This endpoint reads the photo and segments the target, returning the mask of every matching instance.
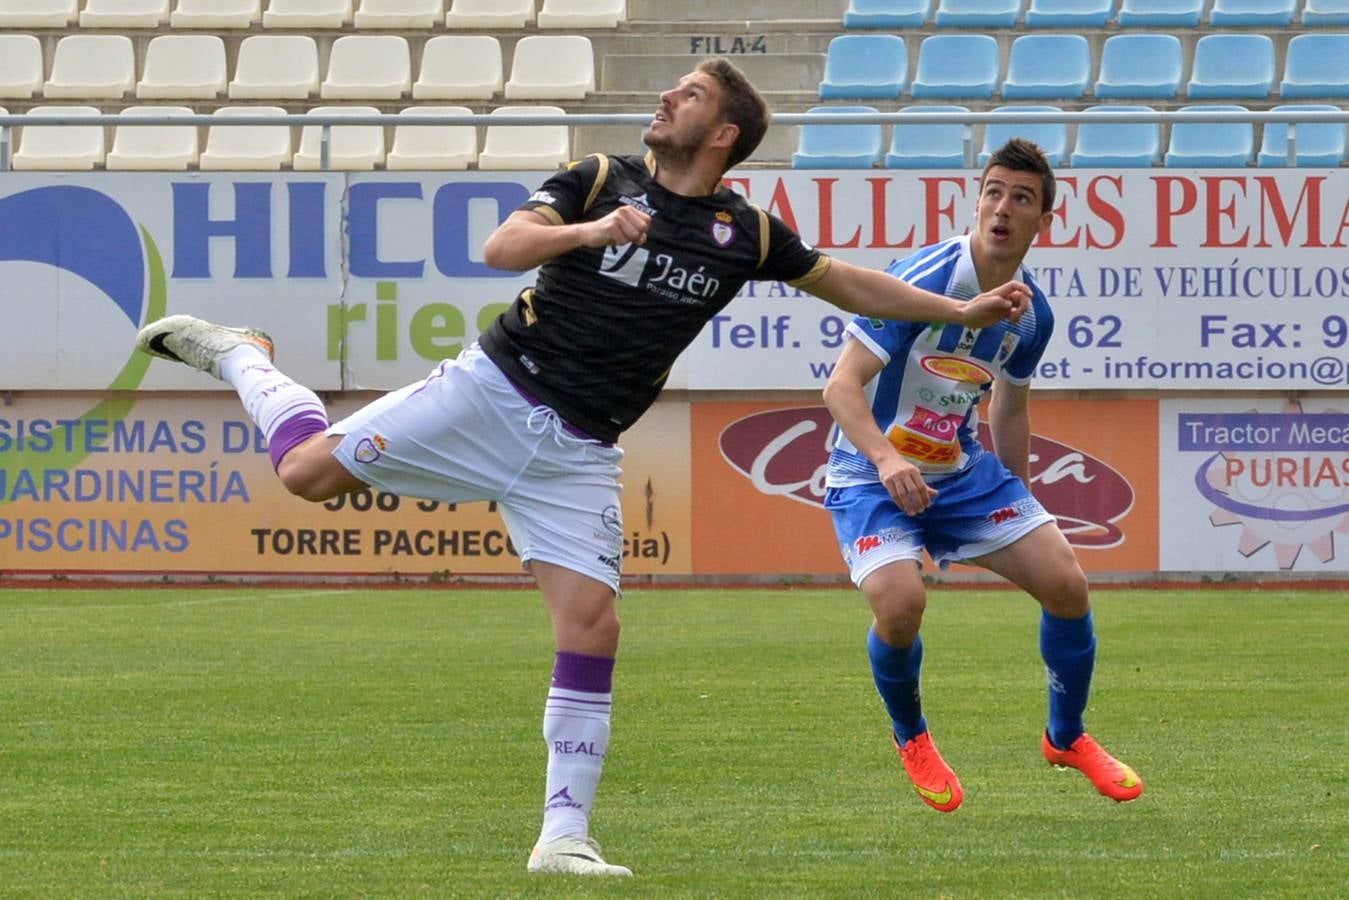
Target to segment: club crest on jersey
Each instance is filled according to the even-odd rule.
[[[365,464],[374,462],[382,455],[382,451],[387,447],[387,441],[380,435],[376,434],[371,437],[360,440],[355,448],[354,457],[357,462]]]
[[[722,211],[716,214],[715,220],[711,226],[711,235],[718,246],[723,248],[729,245],[735,238],[735,231],[730,213]]]
[[[647,195],[645,193],[635,197],[621,197],[618,202],[636,209],[644,213],[649,216],[653,216],[657,215],[657,210],[651,206]]]

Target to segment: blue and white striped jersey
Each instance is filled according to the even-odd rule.
[[[1053,330],[1053,316],[1046,297],[1023,266],[1019,276],[1032,290],[1031,304],[1019,322],[1004,322],[986,329],[971,329],[951,324],[856,318],[846,328],[850,339],[858,340],[884,363],[884,368],[865,388],[877,424],[901,453],[933,481],[961,472],[985,451],[977,440],[978,402],[998,377],[1020,385],[1029,383]],[[980,293],[966,234],[931,245],[889,266],[887,273],[932,292],[968,301]],[[876,468],[837,428],[826,477],[829,488],[874,483],[880,479]]]

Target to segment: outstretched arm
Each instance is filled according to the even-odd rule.
[[[1029,384],[1019,386],[1000,379],[995,385],[990,402],[989,415],[990,432],[996,454],[1001,462],[1030,488],[1029,454],[1030,450]]]
[[[484,246],[484,260],[489,267],[508,271],[526,271],[579,247],[599,247],[629,243],[644,244],[650,225],[650,216],[629,206],[622,206],[598,220],[558,225],[539,213],[529,210],[516,210],[489,236]]]
[[[881,482],[899,507],[908,515],[917,515],[929,507],[937,492],[926,483],[918,469],[902,456],[879,428],[866,397],[865,386],[882,370],[883,362],[858,340],[848,340],[824,391],[823,399],[839,427],[851,443],[877,467]]]
[[[869,317],[959,324],[974,328],[988,327],[1006,319],[1017,320],[1025,312],[1031,297],[1030,289],[1021,282],[1009,282],[991,291],[980,294],[970,301],[961,301],[929,292],[881,271],[857,266],[832,257],[827,273],[817,281],[805,287],[806,290],[844,310]]]

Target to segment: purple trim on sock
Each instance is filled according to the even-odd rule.
[[[315,434],[323,432],[329,425],[327,418],[311,410],[287,419],[280,424],[268,442],[268,450],[274,470],[278,468],[283,457],[296,446]]]
[[[616,660],[611,657],[600,657],[557,650],[552,678],[552,685],[559,688],[592,693],[610,693],[612,688],[612,675]]]

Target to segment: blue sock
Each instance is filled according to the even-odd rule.
[[[895,734],[901,745],[927,730],[927,723],[922,713],[920,691],[920,671],[923,654],[921,636],[916,637],[910,647],[902,649],[893,647],[881,640],[872,628],[868,635],[868,653],[877,690],[891,717]]]
[[[1059,618],[1042,611],[1040,634],[1040,650],[1047,669],[1049,706],[1048,731],[1050,742],[1060,749],[1066,749],[1084,733],[1083,714],[1087,703],[1094,666],[1096,645],[1091,612],[1078,619]]]

